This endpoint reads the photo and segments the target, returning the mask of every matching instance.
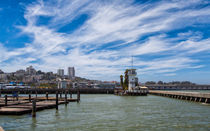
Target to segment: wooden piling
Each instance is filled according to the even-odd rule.
[[[48,101],[48,92],[46,92],[46,98]]]
[[[1,89],[0,91],[0,98],[1,96]]]
[[[7,106],[7,95],[5,95],[5,106]]]
[[[31,94],[29,92],[29,102],[31,102]]]
[[[18,102],[19,96],[19,90],[17,93],[16,99]]]
[[[81,101],[80,100],[80,93],[78,89],[77,94],[77,102]]]
[[[62,98],[62,92],[60,92],[60,98]]]
[[[72,90],[70,93],[70,98],[72,98]]]
[[[67,105],[67,91],[65,91],[65,105]]]
[[[35,91],[36,97],[37,99],[37,91]]]
[[[56,92],[56,110],[58,110],[58,92]]]
[[[205,103],[210,103],[210,99],[208,98],[206,98]]]
[[[36,117],[36,99],[34,99],[32,103],[32,107],[33,105],[32,110],[32,117]]]

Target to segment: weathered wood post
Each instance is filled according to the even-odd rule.
[[[46,92],[46,98],[48,101],[48,92]]]
[[[62,98],[62,90],[60,93],[60,98]]]
[[[18,102],[19,96],[19,90],[17,93],[16,99]]]
[[[32,110],[32,117],[36,117],[36,99],[34,99],[32,103],[32,107],[33,105]]]
[[[29,102],[31,102],[31,93],[29,93]]]
[[[35,91],[36,97],[37,99],[37,91]]]
[[[5,95],[5,106],[7,106],[7,95]]]
[[[58,91],[56,91],[56,110],[58,110]]]
[[[0,91],[0,98],[1,96],[1,89]]]
[[[72,91],[70,91],[70,98],[72,98]]]
[[[78,89],[77,91],[77,102],[81,101],[80,100],[80,93]]]
[[[66,106],[68,101],[67,100],[67,91],[65,91],[65,104]]]

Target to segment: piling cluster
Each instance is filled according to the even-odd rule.
[[[19,115],[29,113],[31,112],[33,117],[36,117],[36,112],[40,110],[52,108],[56,108],[56,110],[58,110],[58,106],[59,104],[63,104],[67,105],[70,102],[79,102],[80,100],[80,92],[78,89],[77,94],[77,98],[75,99],[72,98],[72,92],[70,92],[68,90],[62,91],[61,92],[57,91],[56,90],[55,97],[49,97],[49,93],[47,92],[45,93],[45,97],[41,96],[39,98],[36,91],[35,94],[32,94],[32,92],[28,92],[28,97],[26,96],[19,95],[18,93],[8,96],[10,95],[6,94],[2,97],[1,90],[0,93],[0,115]],[[63,98],[62,96],[64,93],[65,97]],[[70,96],[68,99],[68,95]],[[60,94],[60,98],[59,96]]]
[[[184,92],[168,91],[149,91],[149,94],[155,95],[168,97],[176,99],[185,100],[199,102],[206,103],[210,103],[210,93],[206,93],[190,92]]]

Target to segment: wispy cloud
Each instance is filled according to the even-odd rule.
[[[24,17],[27,21],[27,25],[16,26],[21,30],[21,34],[26,34],[33,38],[32,42],[26,44],[24,48],[9,50],[1,44],[0,51],[1,65],[6,69],[11,69],[10,64],[14,64],[18,67],[32,64],[37,68],[49,71],[51,70],[55,71],[58,67],[65,68],[69,66],[75,66],[77,70],[77,74],[81,76],[97,79],[113,79],[118,80],[118,76],[123,73],[124,69],[130,67],[130,56],[134,54],[136,60],[135,64],[141,74],[151,73],[160,74],[167,76],[175,75],[177,71],[190,68],[201,68],[205,65],[200,64],[201,60],[191,57],[197,53],[210,51],[210,39],[204,38],[200,30],[194,31],[190,29],[183,31],[178,31],[190,27],[196,28],[198,24],[206,24],[210,22],[210,10],[209,6],[204,6],[206,1],[199,0],[187,1],[173,1],[171,2],[163,1],[151,3],[147,2],[142,4],[136,4],[132,1],[122,2],[121,0],[113,1],[84,1],[78,0],[68,1],[70,0],[50,1],[46,2],[41,0],[27,6],[25,12]],[[88,15],[87,20],[80,26],[70,33],[68,31],[64,32],[58,32],[59,28],[69,24],[82,14]],[[36,25],[39,21],[40,16],[51,18],[47,24],[43,25]],[[16,59],[5,66],[4,60]],[[151,58],[146,59],[140,59],[146,55]],[[173,36],[169,33],[177,30]],[[17,61],[23,57],[25,61]],[[37,61],[35,63],[31,61]]]

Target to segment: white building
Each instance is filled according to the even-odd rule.
[[[65,76],[64,75],[64,69],[58,69],[57,71],[57,75],[61,77]]]
[[[129,92],[130,91],[134,90],[136,85],[135,84],[137,79],[136,78],[137,72],[136,74],[136,69],[128,69],[128,81],[129,79],[128,88]]]
[[[65,88],[67,88],[67,82],[64,78],[64,80],[60,79],[58,81],[58,89]]]
[[[75,71],[74,67],[68,67],[68,75],[69,79],[73,80],[74,78],[75,80]]]

